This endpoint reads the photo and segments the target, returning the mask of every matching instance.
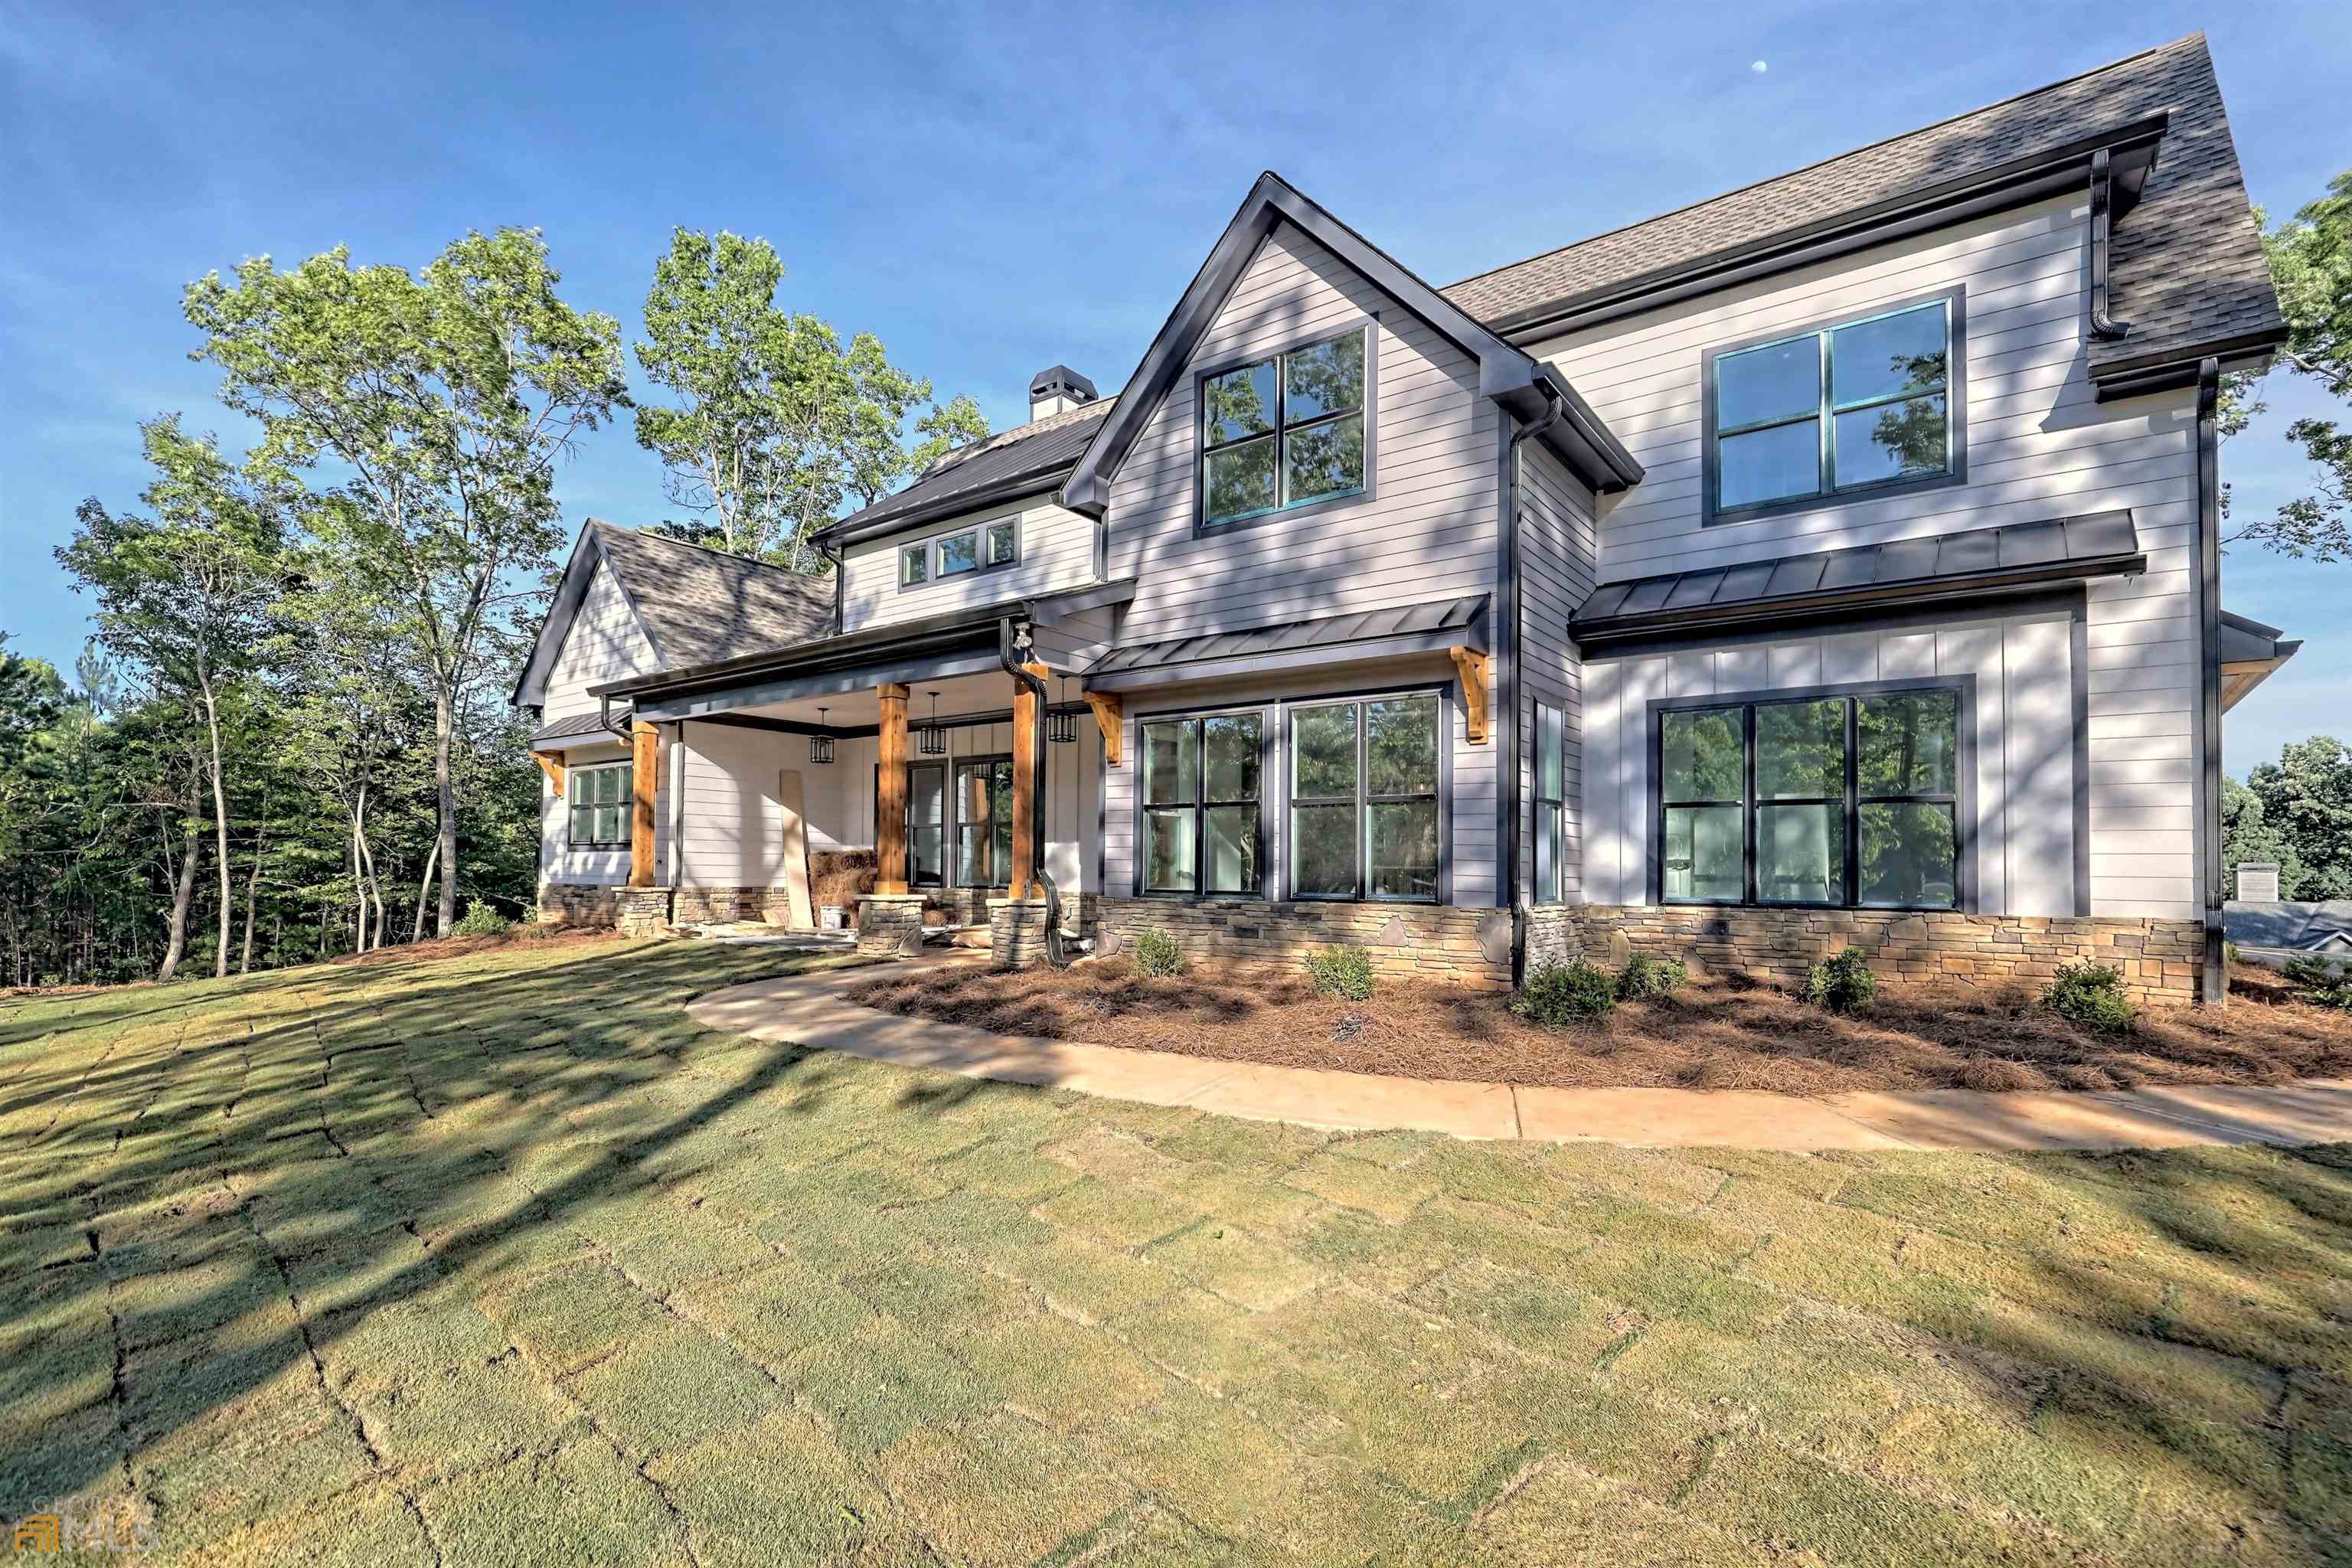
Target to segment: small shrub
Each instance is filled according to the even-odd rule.
[[[1815,964],[1809,970],[1804,993],[1806,1001],[1840,1014],[1849,1014],[1867,1006],[1876,995],[1877,977],[1868,969],[1864,951],[1851,945],[1829,960]]]
[[[1354,1001],[1367,1000],[1374,989],[1374,974],[1370,954],[1360,945],[1346,944],[1332,949],[1309,952],[1304,960],[1314,990],[1323,995]]]
[[[2344,1011],[2352,1011],[2352,966],[2321,957],[2297,956],[2284,961],[2283,974],[2294,988],[2298,999],[2310,1004]]]
[[[1154,976],[1171,976],[1181,973],[1186,963],[1185,954],[1175,938],[1161,929],[1151,928],[1137,931],[1132,943],[1133,961],[1139,973]]]
[[[1548,964],[1529,977],[1520,996],[1512,1003],[1514,1012],[1538,1024],[1555,1027],[1577,1021],[1603,1017],[1617,1005],[1616,981],[1606,971],[1582,960],[1566,965]]]
[[[1644,1000],[1667,997],[1688,983],[1687,966],[1680,960],[1658,958],[1648,954],[1635,953],[1625,963],[1616,978],[1617,996],[1623,1001]]]
[[[500,935],[509,931],[511,922],[493,906],[480,898],[473,898],[466,913],[454,926],[454,934],[460,936]]]
[[[2103,1033],[2123,1033],[2132,1029],[2137,1014],[2124,994],[2124,976],[2117,968],[2086,962],[2062,964],[2040,1000],[2043,1007],[2076,1024]]]
[[[559,922],[541,921],[526,921],[517,923],[512,933],[516,939],[534,942],[551,940],[562,934],[562,927]]]

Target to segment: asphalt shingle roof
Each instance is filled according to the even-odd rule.
[[[987,492],[1024,474],[1039,474],[1039,488],[1046,488],[1075,465],[1118,399],[1106,397],[995,435],[942,456],[908,487],[830,526],[824,532],[855,531],[920,511],[929,513],[952,510],[955,498],[971,496],[976,506]]]
[[[2115,226],[2110,258],[2111,312],[2134,329],[2126,339],[2092,345],[2093,367],[2165,358],[2189,348],[2278,331],[2280,321],[2205,38],[2199,33],[2074,78],[1608,233],[1457,282],[1442,292],[1490,326],[1503,331],[1652,274],[1688,268],[1714,255],[2067,143],[2091,132],[2168,110],[2168,127],[2138,204]]]
[[[761,562],[597,521],[593,522],[606,562],[636,610],[665,668],[698,666],[754,648],[774,647],[831,635],[833,608],[829,580],[805,576]]]

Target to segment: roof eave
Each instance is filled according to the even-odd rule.
[[[1073,467],[1073,462],[1059,461],[1020,471],[989,484],[950,493],[874,518],[867,515],[889,505],[887,500],[813,531],[811,539],[819,544],[845,547],[879,538],[965,511],[993,505],[1027,494],[1050,492]]]
[[[1820,261],[1922,230],[2087,184],[2092,156],[2106,150],[2128,190],[2152,163],[2170,115],[2159,110],[2005,163],[1902,194],[1605,287],[1503,313],[1489,320],[1491,328],[1517,343],[1573,331],[1700,293]]]

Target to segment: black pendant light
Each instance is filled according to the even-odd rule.
[[[821,732],[810,737],[810,761],[813,764],[828,765],[834,763],[834,741],[828,732]],[[821,705],[818,709],[822,731],[828,709]]]
[[[1076,736],[1076,713],[1066,710],[1058,710],[1048,713],[1048,736],[1051,742],[1056,744],[1074,743]],[[1057,679],[1057,686],[1061,687],[1066,700],[1066,679]]]
[[[926,756],[939,756],[946,754],[947,745],[943,730],[939,724],[937,709],[940,693],[935,689],[929,693],[933,702],[933,712],[930,723],[919,731],[919,752]]]

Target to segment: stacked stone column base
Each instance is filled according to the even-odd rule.
[[[866,894],[858,899],[859,913],[856,949],[860,953],[883,956],[910,954],[921,948],[923,937],[923,913],[927,897],[919,893],[888,895]]]

